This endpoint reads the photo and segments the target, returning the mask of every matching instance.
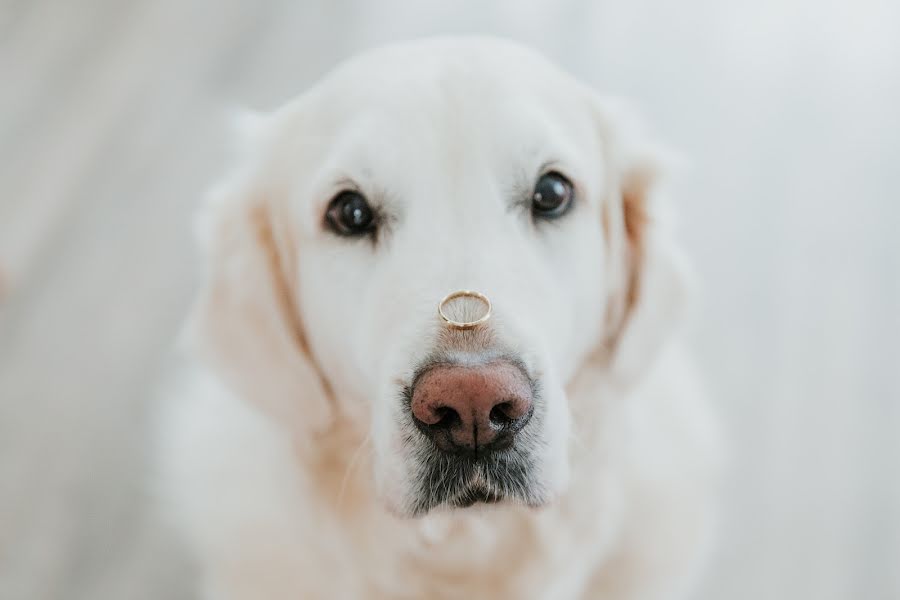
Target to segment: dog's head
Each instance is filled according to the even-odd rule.
[[[291,104],[249,125],[245,164],[216,190],[203,216],[211,271],[193,314],[191,331],[201,351],[225,380],[301,438],[312,439],[335,423],[370,433],[378,491],[393,511],[414,516],[438,507],[507,500],[543,505],[566,485],[572,412],[565,388],[590,355],[621,381],[630,380],[648,366],[673,322],[681,292],[672,250],[661,232],[648,197],[657,171],[657,153],[628,119],[536,54],[510,43],[478,39],[445,39],[390,46],[349,61]],[[489,320],[471,329],[452,329],[438,314],[438,304],[450,291],[477,290],[494,306]],[[463,296],[444,305],[451,318],[469,320],[485,311],[479,299]]]

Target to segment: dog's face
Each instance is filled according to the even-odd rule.
[[[613,133],[591,93],[534,54],[505,42],[443,40],[385,48],[348,62],[304,96],[256,125],[248,167],[227,185],[213,206],[213,276],[198,310],[200,330],[221,371],[252,398],[259,397],[280,420],[313,424],[338,419],[370,431],[377,487],[387,506],[399,514],[418,515],[437,507],[508,500],[533,505],[544,504],[566,485],[572,413],[565,387],[592,352],[615,343],[635,306],[639,263],[644,253],[646,165],[614,147]],[[449,292],[466,289],[481,292],[493,303],[490,319],[471,329],[453,329],[438,316],[438,304]],[[465,321],[484,312],[480,301],[464,297],[447,303],[446,311]]]

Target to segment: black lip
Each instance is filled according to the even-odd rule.
[[[451,503],[454,507],[466,508],[478,503],[492,504],[497,503],[503,500],[503,496],[492,492],[480,486],[468,489],[454,499]]]

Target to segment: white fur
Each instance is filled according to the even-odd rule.
[[[465,37],[399,44],[348,61],[307,93],[275,113],[243,121],[244,164],[214,192],[200,220],[209,273],[185,333],[193,358],[191,373],[171,403],[163,429],[162,461],[167,502],[204,566],[207,597],[218,600],[321,598],[601,598],[613,600],[680,597],[695,573],[710,526],[709,494],[718,446],[693,371],[674,338],[686,301],[683,261],[658,215],[654,195],[662,155],[632,120],[538,56],[509,42]],[[484,291],[495,304],[490,329],[498,343],[519,353],[530,372],[540,377],[546,412],[536,470],[548,501],[541,509],[505,504],[432,512],[414,519],[408,514],[415,476],[415,455],[404,441],[399,390],[439,340],[436,302],[448,292],[462,287]],[[395,215],[378,244],[338,238],[323,228],[324,208],[348,180]],[[558,222],[536,224],[509,204],[525,193],[547,160],[576,183],[577,206]]]

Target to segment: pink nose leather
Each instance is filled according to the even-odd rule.
[[[419,428],[445,451],[479,451],[483,449],[499,449],[510,444],[514,436],[529,420],[533,411],[533,392],[529,381],[520,368],[508,361],[499,361],[477,366],[438,365],[425,372],[418,379],[413,390],[410,408]]]

